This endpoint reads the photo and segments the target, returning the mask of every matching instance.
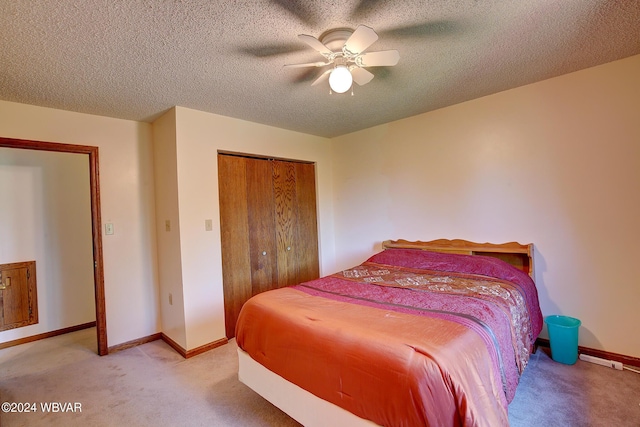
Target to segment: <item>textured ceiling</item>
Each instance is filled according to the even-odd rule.
[[[149,121],[176,105],[326,137],[340,135],[640,53],[640,0],[460,0],[406,1],[374,0],[296,1],[274,0],[213,1],[207,0],[0,0],[0,99],[10,101],[140,121]],[[368,68],[376,77],[365,86],[355,86],[354,94],[329,94],[328,83],[311,86],[321,69],[284,69],[283,64],[320,61],[324,58],[297,38],[298,33],[318,37],[328,29],[346,27],[354,29],[361,24],[374,28],[380,37],[367,51],[398,49],[401,61],[394,67]]]

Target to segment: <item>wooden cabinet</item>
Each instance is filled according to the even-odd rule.
[[[227,338],[234,337],[237,317],[244,302],[257,293],[314,279],[319,277],[315,179],[315,166],[311,163],[247,157],[219,153],[218,158],[220,212],[226,331]]]
[[[26,326],[38,323],[38,315],[36,289],[36,274],[35,261],[24,262],[5,264],[0,265],[0,331]]]

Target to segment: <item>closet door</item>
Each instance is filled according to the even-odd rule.
[[[252,296],[251,279],[251,267],[248,217],[247,178],[246,163],[244,158],[232,156],[218,155],[219,197],[221,233],[221,245],[223,280],[226,336],[230,338],[234,337],[236,321],[243,304]]]
[[[275,221],[277,252],[277,287],[290,286],[319,277],[316,209],[315,168],[313,164],[282,161],[273,161],[273,186],[275,213]]]
[[[274,288],[274,283],[277,283],[277,270],[278,262],[275,227],[274,194],[272,182],[272,166],[270,160],[245,158],[246,170],[249,248],[251,269],[250,271],[251,279],[250,283],[252,295]]]
[[[297,284],[298,268],[296,254],[298,249],[297,208],[295,164],[291,162],[273,161],[273,186],[275,217],[275,228],[277,251],[277,279],[275,283],[277,288]]]
[[[315,169],[313,164],[218,154],[220,215],[222,247],[222,259],[226,333],[228,338],[235,336],[235,325],[242,305],[252,296],[265,291],[318,278],[318,247],[316,214]]]
[[[297,222],[298,234],[296,247],[297,273],[298,274],[297,281],[302,282],[312,280],[319,277],[319,258],[318,247],[316,197],[315,174],[315,165],[306,163],[295,163],[296,174]]]

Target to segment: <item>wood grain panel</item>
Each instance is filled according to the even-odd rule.
[[[0,265],[0,331],[22,327],[38,323],[37,293],[36,274],[36,266],[35,261],[22,262],[5,264]]]
[[[316,190],[315,179],[315,165],[307,163],[296,163],[296,189],[298,216],[297,214],[298,232],[297,243],[295,252],[298,266],[298,276],[297,281],[302,282],[312,280],[319,277],[319,262],[317,224]]]
[[[244,302],[251,297],[251,268],[249,246],[249,233],[247,213],[247,191],[245,159],[238,157],[218,155],[219,191],[220,221],[222,246],[221,250],[224,288],[225,312],[225,327],[227,338],[235,337],[235,328],[237,317]]]
[[[274,225],[275,221],[274,200],[272,181],[272,166],[270,161],[257,159],[245,158],[246,166],[247,194],[249,234],[249,245],[251,264],[251,286],[252,296],[270,289],[277,280],[277,258],[276,235]]]
[[[298,275],[297,270],[296,254],[298,244],[297,235],[296,183],[295,164],[291,162],[273,161],[273,184],[275,215],[275,221],[277,253],[277,288],[296,284]]]
[[[25,268],[14,268],[12,269],[3,269],[2,274],[3,284],[11,284],[2,291],[2,307],[3,311],[2,322],[0,326],[0,330],[4,329],[8,326],[12,325],[21,325],[28,324],[29,316],[29,302],[27,282],[27,274]]]

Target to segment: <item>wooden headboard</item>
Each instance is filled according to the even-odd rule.
[[[395,240],[387,240],[382,243],[383,249],[397,248],[427,250],[437,252],[454,253],[472,255],[478,255],[494,257],[502,260],[525,272],[534,280],[533,257],[533,244],[520,244],[516,242],[512,242],[500,244],[484,243],[478,243],[457,239],[454,240],[442,239],[425,242],[419,241]]]

